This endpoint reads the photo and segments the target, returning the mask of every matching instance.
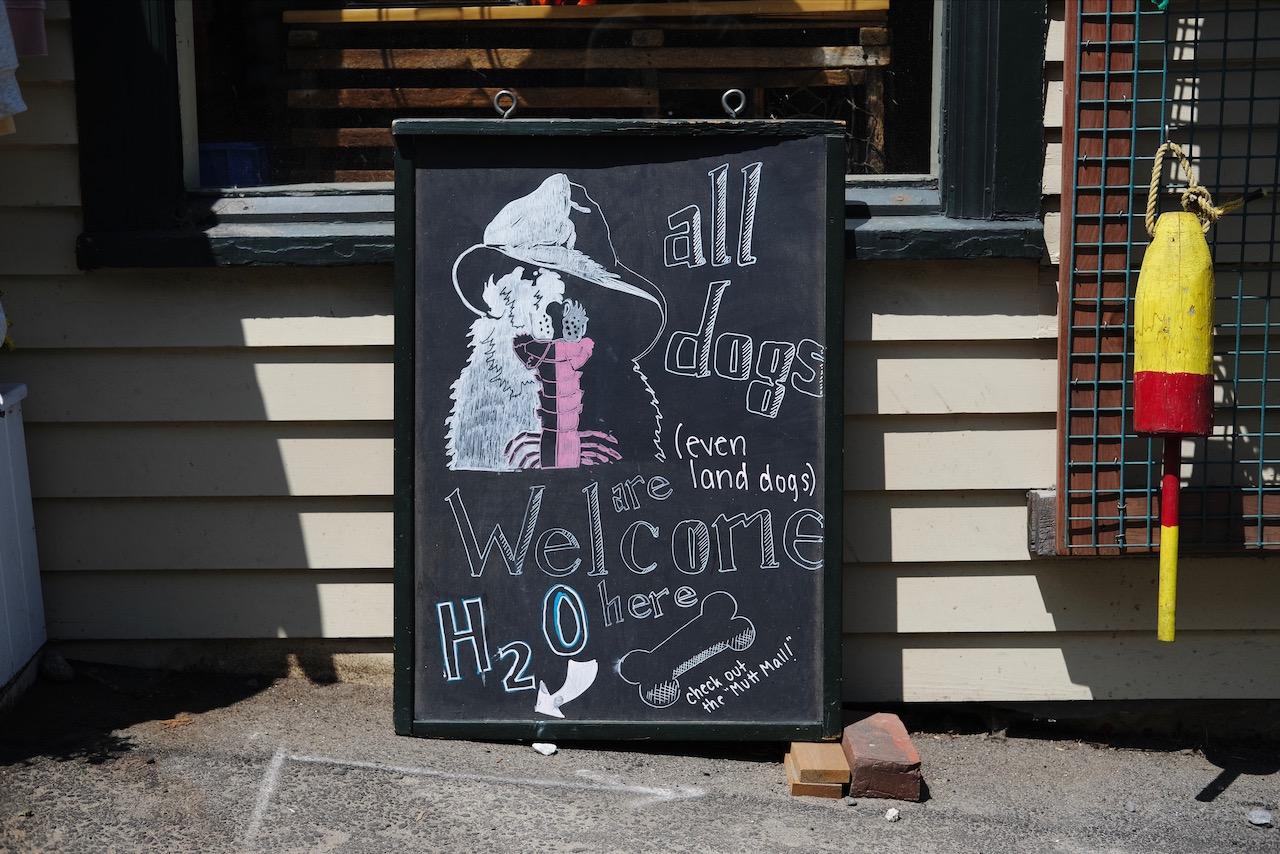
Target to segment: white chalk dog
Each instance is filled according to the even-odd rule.
[[[453,284],[460,299],[476,316],[468,333],[469,358],[451,389],[452,409],[446,420],[449,469],[503,472],[533,467],[566,467],[618,460],[617,438],[609,431],[576,429],[583,402],[580,370],[591,354],[591,341],[584,338],[588,315],[580,303],[566,299],[564,273],[596,293],[636,297],[659,313],[652,337],[643,332],[642,352],[627,356],[652,419],[650,452],[661,459],[660,414],[655,397],[637,362],[652,349],[665,327],[666,304],[658,287],[618,262],[603,214],[582,186],[558,172],[545,179],[533,192],[507,203],[485,229],[484,240],[459,254],[452,269]],[[651,316],[636,311],[632,325],[641,330],[649,326]],[[549,308],[561,306],[564,328],[558,330]],[[625,452],[629,457],[642,450],[633,447]]]

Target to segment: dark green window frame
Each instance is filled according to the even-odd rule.
[[[330,265],[391,262],[393,245],[391,192],[338,188],[301,192],[271,188],[238,190],[222,195],[187,190],[183,175],[174,0],[73,0],[72,11],[84,228],[76,247],[80,267],[171,267],[258,264]],[[1041,0],[944,0],[939,179],[903,185],[849,185],[846,194],[846,256],[859,259],[950,259],[984,257],[1041,258],[1044,248],[1040,209],[1043,154],[1045,1]]]

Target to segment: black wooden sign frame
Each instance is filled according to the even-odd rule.
[[[396,147],[395,186],[395,255],[394,632],[395,646],[394,723],[397,733],[427,737],[690,740],[718,739],[808,740],[833,737],[839,733],[841,696],[843,404],[844,139],[840,122],[816,121],[710,120],[705,121],[522,119],[404,119],[392,123]],[[472,168],[502,167],[482,141],[500,138],[522,153],[541,150],[553,162],[558,144],[567,137],[583,139],[654,163],[680,159],[681,147],[722,139],[726,145],[769,145],[787,140],[819,139],[825,146],[825,301],[825,344],[833,355],[825,361],[825,380],[818,395],[823,402],[823,454],[820,505],[825,513],[821,546],[821,613],[813,615],[822,624],[814,639],[821,644],[822,660],[807,667],[820,693],[820,715],[804,720],[696,720],[664,721],[531,719],[424,719],[414,715],[418,668],[415,640],[417,621],[415,547],[416,438],[418,434],[415,362],[418,302],[417,240],[424,224],[418,221],[417,171],[433,168],[444,151],[455,165],[461,153],[477,149]]]

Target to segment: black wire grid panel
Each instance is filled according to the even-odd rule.
[[[1183,440],[1182,548],[1206,551],[1280,547],[1280,309],[1280,263],[1276,251],[1280,174],[1280,4],[1271,0],[1172,1],[1163,11],[1151,0],[1078,0],[1071,12],[1078,36],[1074,48],[1074,134],[1066,142],[1076,186],[1066,195],[1068,287],[1065,312],[1064,547],[1070,554],[1148,551],[1158,544],[1161,441],[1138,437],[1132,428],[1133,296],[1146,243],[1144,212],[1153,156],[1161,142],[1172,139],[1186,149],[1202,182],[1220,204],[1259,190],[1268,193],[1221,220],[1208,234],[1216,268],[1214,433],[1207,439]],[[1175,209],[1184,180],[1165,169],[1162,210]]]

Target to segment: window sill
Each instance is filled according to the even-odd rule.
[[[121,267],[191,267],[245,265],[329,266],[390,263],[393,258],[393,198],[387,185],[367,185],[347,190],[319,186],[192,195],[186,226],[169,230],[83,233],[76,244],[80,268]],[[926,186],[878,186],[853,184],[846,188],[846,258],[861,260],[953,260],[975,258],[1040,258],[1044,251],[1043,224],[1039,219],[997,220],[963,220],[943,215],[937,189]]]
[[[206,229],[187,229],[81,234],[77,242],[77,261],[82,270],[109,267],[196,267],[246,265],[336,266],[340,265],[390,263],[393,258],[392,223],[300,223],[277,221],[245,226],[217,226]]]
[[[1004,258],[1039,259],[1045,254],[1043,222],[1038,219],[992,220],[969,220],[952,218],[939,214],[904,216],[875,216],[846,219],[846,257],[861,260],[959,260],[983,258]]]
[[[978,258],[1040,258],[1044,253],[1043,224],[1039,219],[991,220],[958,219],[944,215],[938,190],[933,187],[902,187],[851,185],[846,190],[846,257],[858,260],[958,260]]]

